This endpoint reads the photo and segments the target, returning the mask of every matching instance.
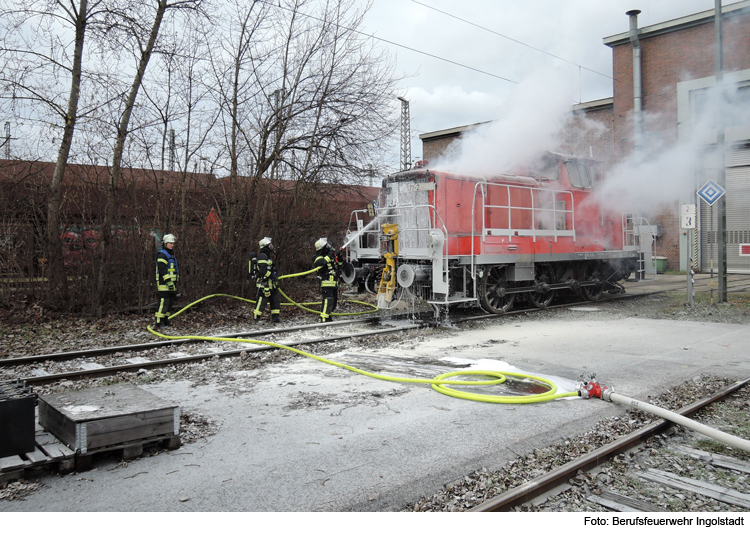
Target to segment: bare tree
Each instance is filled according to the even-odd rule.
[[[176,0],[172,2],[165,0],[156,0],[153,18],[145,16],[148,11],[136,11],[125,20],[120,22],[121,28],[134,30],[130,36],[133,42],[137,65],[135,75],[122,105],[122,109],[117,127],[107,192],[107,202],[102,229],[102,238],[99,244],[100,262],[97,283],[99,301],[97,307],[98,315],[101,316],[103,308],[102,302],[106,287],[107,267],[105,263],[107,249],[112,241],[116,207],[116,194],[120,180],[122,161],[125,144],[129,130],[129,125],[138,93],[142,85],[146,70],[157,42],[163,19],[167,10],[186,9],[199,10],[200,0]],[[144,33],[147,28],[142,21],[151,21],[150,29]]]
[[[322,183],[337,184],[357,182],[366,177],[366,163],[371,163],[398,126],[394,116],[393,95],[396,81],[392,64],[386,54],[377,50],[359,30],[365,12],[356,10],[352,0],[332,0],[323,4],[306,0],[283,0],[263,13],[263,24],[243,27],[253,30],[256,40],[238,39],[249,32],[226,35],[224,42],[235,60],[231,81],[243,81],[234,92],[224,92],[222,101],[229,133],[230,161],[230,193],[233,189],[235,171],[243,167],[250,184],[245,186],[247,205],[234,205],[247,209],[246,231],[252,236],[260,237],[273,232],[287,210],[300,201],[312,203]],[[282,180],[294,180],[294,189],[280,188]]]
[[[308,264],[309,238],[328,228],[333,189],[366,180],[370,162],[377,164],[383,147],[399,126],[392,96],[396,82],[389,58],[360,31],[363,14],[352,0],[258,0],[217,3],[210,22],[202,18],[209,0],[10,0],[26,21],[41,20],[37,33],[20,26],[0,36],[0,111],[19,111],[38,136],[26,138],[27,154],[37,159],[57,155],[59,163],[68,162],[60,196],[50,174],[32,186],[38,196],[27,220],[44,232],[43,244],[59,243],[60,226],[86,227],[100,238],[96,258],[78,268],[80,281],[61,276],[74,270],[68,264],[60,276],[71,288],[71,298],[86,295],[85,307],[100,314],[111,305],[144,297],[154,280],[148,272],[153,246],[142,240],[139,250],[125,250],[113,235],[128,228],[169,229],[194,240],[185,249],[213,269],[198,285],[204,288],[235,287],[247,274],[243,251],[264,235],[272,235],[292,266]],[[208,241],[202,225],[212,205],[219,214],[223,228],[218,244]],[[78,83],[73,75],[77,53],[75,26],[79,13],[86,13]],[[63,36],[56,18],[33,16],[25,10],[31,3],[67,18],[69,31]],[[180,260],[193,271],[196,262]],[[67,147],[68,156],[62,160],[61,147]],[[31,43],[20,39],[47,37]],[[147,185],[133,182],[148,177]]]
[[[49,189],[46,226],[47,242],[47,256],[50,267],[49,277],[51,285],[48,289],[49,294],[66,296],[67,280],[63,270],[60,234],[61,223],[60,212],[62,184],[71,149],[79,111],[79,100],[82,86],[84,46],[89,27],[94,27],[94,33],[100,32],[109,11],[103,0],[32,0],[17,2],[13,10],[7,13],[15,31],[11,34],[20,40],[11,44],[8,32],[2,49],[3,55],[11,54],[26,65],[15,70],[8,70],[3,82],[12,88],[13,95],[30,101],[47,109],[45,116],[54,115],[60,120],[52,124],[60,126],[62,133]],[[69,80],[67,104],[62,103],[63,93],[56,91],[60,84],[50,85],[50,80],[57,82],[61,80]],[[71,42],[65,42],[65,36],[56,25],[71,30]],[[29,34],[28,27],[34,24],[38,32]]]
[[[223,218],[226,230],[231,231],[237,230],[243,205],[242,200],[238,195],[238,179],[240,163],[240,154],[247,152],[246,139],[240,136],[248,109],[255,103],[255,96],[262,91],[255,85],[254,73],[257,69],[261,69],[265,60],[268,56],[261,44],[268,28],[265,24],[269,8],[265,2],[254,0],[248,5],[240,0],[233,0],[227,8],[228,16],[226,25],[222,30],[223,34],[218,41],[221,45],[221,50],[212,55],[211,61],[216,82],[216,100],[221,116],[222,125],[228,154],[228,184],[224,193]],[[224,249],[230,253],[234,251],[235,239],[234,234],[226,234],[224,238]]]

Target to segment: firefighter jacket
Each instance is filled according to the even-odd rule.
[[[275,267],[274,262],[270,255],[269,251],[265,249],[261,249],[257,257],[257,279],[256,283],[257,287],[275,289],[278,285],[277,271]]]
[[[321,287],[337,287],[341,263],[338,262],[336,258],[333,250],[327,250],[315,256],[313,264],[314,267],[318,268],[318,276],[321,280]]]
[[[177,261],[173,253],[165,249],[161,249],[157,254],[156,263],[156,279],[158,292],[176,292],[176,284],[179,280],[179,269]]]

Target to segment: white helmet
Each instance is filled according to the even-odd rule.
[[[162,243],[164,244],[171,243],[176,243],[176,239],[175,235],[171,234],[165,234],[162,239]]]
[[[267,246],[269,250],[273,251],[272,239],[269,237],[265,237],[259,242],[259,246],[261,249]]]
[[[324,237],[320,237],[315,243],[315,249],[319,251],[328,245],[328,239]]]

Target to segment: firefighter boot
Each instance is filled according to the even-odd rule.
[[[272,323],[279,323],[281,322],[280,317],[278,314],[274,314],[272,317]]]

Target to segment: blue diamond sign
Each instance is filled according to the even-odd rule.
[[[725,194],[725,189],[718,185],[712,180],[710,180],[700,188],[697,193],[707,204],[711,206]]]

